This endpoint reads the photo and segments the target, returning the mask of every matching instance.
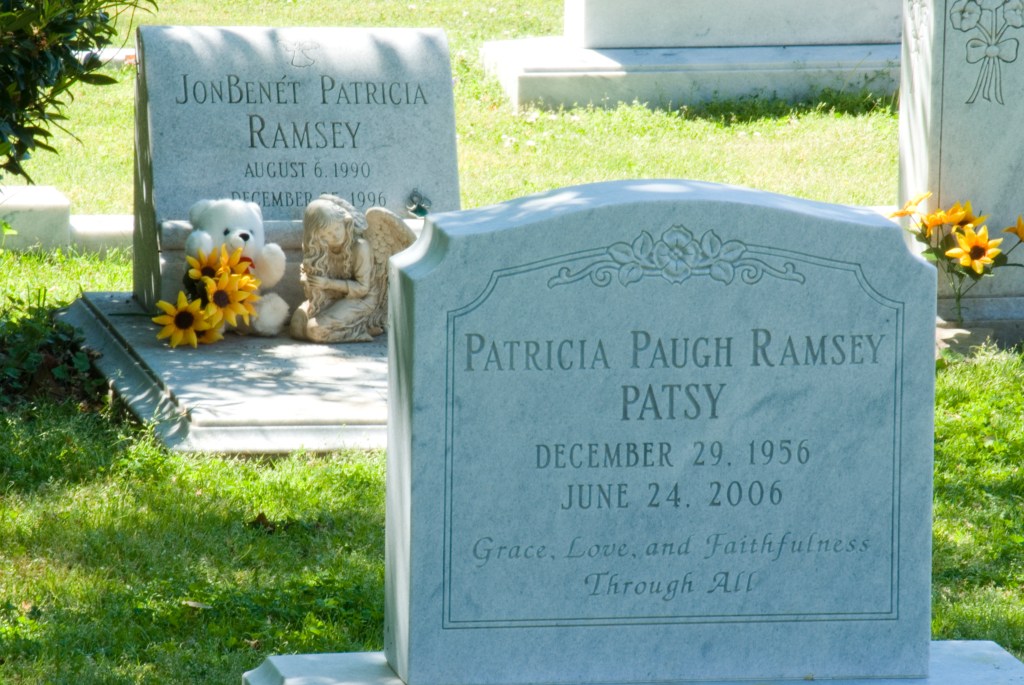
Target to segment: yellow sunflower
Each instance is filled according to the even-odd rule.
[[[218,278],[222,273],[245,274],[251,266],[251,260],[247,260],[242,257],[242,248],[238,248],[229,254],[225,245],[221,245],[219,248],[215,248],[208,256],[201,250],[198,251],[198,257],[185,256],[189,266],[188,277],[193,280],[199,282],[204,278]]]
[[[242,256],[242,247],[236,248],[229,256],[226,245],[221,245],[221,251],[220,266],[222,270],[230,273],[242,275],[248,273],[252,265],[252,260]]]
[[[911,216],[918,213],[917,206],[933,194],[930,192],[925,192],[911,199],[905,204],[901,210],[898,210],[889,215],[892,218]]]
[[[957,204],[947,210],[938,209],[922,218],[922,233],[926,238],[930,238],[934,229],[946,224],[955,226],[961,223],[966,215],[966,210],[958,204]]]
[[[219,325],[215,325],[210,328],[200,332],[197,334],[198,344],[212,344],[223,339],[223,326]]]
[[[157,307],[165,313],[152,318],[153,322],[164,327],[157,335],[158,340],[169,338],[172,349],[187,341],[193,348],[197,347],[197,333],[207,330],[212,326],[206,319],[201,311],[202,303],[198,300],[189,302],[184,292],[179,292],[176,306],[165,301],[157,301]]]
[[[260,281],[249,276],[224,272],[216,280],[208,277],[203,279],[208,303],[205,312],[206,316],[214,327],[226,321],[232,327],[237,326],[237,317],[240,316],[247,325],[250,317],[254,312],[253,302],[260,297],[254,293]]]
[[[205,277],[213,278],[218,275],[220,264],[220,256],[216,250],[207,255],[199,249],[197,258],[186,254],[186,259],[189,266],[188,277],[194,281],[199,282]]]
[[[1015,234],[1020,241],[1024,241],[1024,215],[1018,215],[1017,221],[1015,226],[1011,226],[1004,229],[1003,232]]]
[[[963,227],[963,232],[954,233],[958,246],[947,251],[946,256],[952,259],[958,260],[961,266],[972,269],[979,275],[983,273],[985,266],[992,264],[995,257],[1002,252],[997,248],[1001,243],[1003,239],[989,240],[987,226],[981,226],[976,232],[973,225],[968,224]]]
[[[976,226],[983,224],[988,219],[988,215],[979,216],[975,215],[970,200],[963,204],[957,203],[948,211],[951,213],[962,213],[963,215],[959,220],[955,222],[961,226],[971,225]]]

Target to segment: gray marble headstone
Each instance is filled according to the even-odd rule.
[[[907,251],[898,226],[869,212],[724,186],[678,181],[628,181],[569,188],[492,207],[432,217],[418,243],[392,260],[385,653],[392,668],[408,685],[925,677],[928,668],[935,270]]]
[[[1006,238],[1001,247],[1006,252],[1019,241],[1000,231],[1013,224],[1024,211],[1024,147],[1018,133],[1024,125],[1024,60],[1020,59],[1020,45],[1024,37],[1024,4],[1017,1],[979,3],[968,0],[905,0],[900,101],[900,140],[901,204],[926,191],[934,193],[921,207],[929,211],[969,200],[977,212],[988,216],[989,236]],[[1011,320],[1016,326],[1013,343],[1021,339],[1020,321],[1024,318],[1024,269],[1002,269],[995,278],[982,279],[965,295],[963,314],[970,323]],[[946,296],[939,311],[949,317],[954,313],[949,289],[941,282],[940,294]],[[1024,265],[1024,251],[1015,249],[1011,262]]]
[[[345,197],[360,209],[383,205],[404,217],[421,197],[433,212],[459,209],[459,196],[451,68],[444,32],[434,29],[276,28],[165,27],[145,26],[138,30],[139,69],[136,116],[136,227],[135,232],[136,296],[147,304],[161,295],[158,254],[164,245],[160,235],[166,223],[188,219],[188,209],[199,199],[230,197],[258,203],[268,223],[297,221],[308,202],[326,192]]]

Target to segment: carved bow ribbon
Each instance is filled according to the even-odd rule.
[[[1009,39],[996,43],[990,43],[980,38],[972,38],[967,43],[967,62],[973,64],[985,59],[998,59],[1004,62],[1012,62],[1017,59],[1019,44],[1018,39]]]

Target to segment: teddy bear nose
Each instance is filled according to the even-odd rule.
[[[247,242],[250,238],[250,234],[244,232],[239,234],[239,236],[242,241]]]

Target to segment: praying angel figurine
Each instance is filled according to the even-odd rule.
[[[387,259],[412,244],[416,236],[397,215],[381,207],[370,208],[364,215],[343,199],[332,195],[322,195],[307,206],[303,219],[303,261],[299,271],[306,299],[295,311],[291,319],[290,332],[293,338],[321,343],[333,343],[370,341],[385,330],[387,315]]]

